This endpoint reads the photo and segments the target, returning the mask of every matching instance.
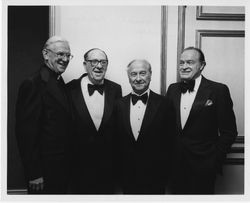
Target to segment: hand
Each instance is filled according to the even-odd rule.
[[[44,182],[43,177],[42,177],[32,180],[29,181],[29,188],[34,191],[42,191],[44,187]]]

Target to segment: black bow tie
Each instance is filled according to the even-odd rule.
[[[191,80],[189,81],[184,81],[186,82],[182,81],[180,84],[181,92],[184,93],[188,92],[186,91],[192,92],[194,89],[195,84],[195,80]]]
[[[145,104],[146,104],[148,98],[148,94],[146,93],[142,94],[144,95],[138,96],[134,94],[132,94],[132,104],[135,105],[139,99],[140,100]]]
[[[88,91],[90,96],[93,94],[96,89],[101,95],[103,95],[104,89],[104,84],[100,85],[96,85],[88,84]]]

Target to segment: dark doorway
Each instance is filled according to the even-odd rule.
[[[8,6],[8,64],[7,71],[8,75],[7,82],[8,102],[7,119],[7,140],[8,144],[7,173],[7,188],[9,194],[18,192],[19,191],[25,191],[26,187],[24,180],[23,169],[17,146],[15,135],[15,105],[19,86],[22,81],[38,69],[43,60],[41,50],[42,52],[43,45],[49,36],[49,6]]]

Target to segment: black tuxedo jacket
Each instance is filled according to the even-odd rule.
[[[233,105],[228,88],[226,85],[208,80],[202,76],[202,80],[190,112],[189,116],[183,129],[181,128],[180,107],[181,92],[180,89],[180,83],[176,83],[169,86],[166,96],[175,104],[176,120],[178,131],[178,144],[175,151],[176,161],[176,171],[180,172],[188,168],[196,174],[211,175],[211,174],[222,173],[222,165],[227,153],[229,150],[237,135],[237,131],[235,117],[233,110]]]
[[[150,92],[143,120],[138,138],[135,140],[130,123],[130,117],[131,93],[118,101],[115,111],[116,139],[117,153],[117,161],[120,180],[125,190],[137,193],[158,192],[156,188],[162,190],[167,181],[166,179],[168,175],[168,170],[171,166],[171,155],[173,143],[173,139],[175,135],[175,116],[173,107],[170,102],[152,91]],[[153,189],[151,192],[149,188]]]
[[[62,175],[60,172],[63,168],[63,164],[68,165],[66,162],[67,147],[68,139],[71,133],[72,127],[72,117],[69,100],[66,94],[66,89],[63,81],[59,82],[56,78],[56,74],[44,65],[41,67],[40,71],[33,76],[27,79],[21,84],[18,95],[16,106],[16,134],[21,157],[22,158],[27,180],[32,180],[46,175],[46,171],[50,170],[53,171],[53,165],[46,166],[47,160],[60,162],[61,170],[57,172]],[[61,180],[67,179],[64,175]]]
[[[72,98],[73,104],[74,123],[75,129],[75,134],[72,138],[73,153],[72,156],[74,160],[74,168],[73,170],[74,178],[79,184],[83,183],[88,184],[92,184],[100,185],[107,180],[112,182],[113,167],[112,158],[112,133],[110,133],[110,121],[114,106],[116,100],[122,96],[121,86],[109,80],[105,79],[104,82],[104,94],[105,96],[103,117],[98,132],[96,129],[86,105],[81,89],[81,80],[83,77],[87,77],[87,74],[83,74],[79,79],[73,80],[69,83],[67,85]]]

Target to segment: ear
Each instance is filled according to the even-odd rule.
[[[86,71],[87,71],[87,64],[84,60],[83,62],[83,65]]]
[[[200,68],[200,71],[201,73],[206,65],[206,62],[202,62],[202,64]]]
[[[43,58],[46,60],[48,60],[49,56],[48,58],[48,51],[45,49],[42,50]]]

